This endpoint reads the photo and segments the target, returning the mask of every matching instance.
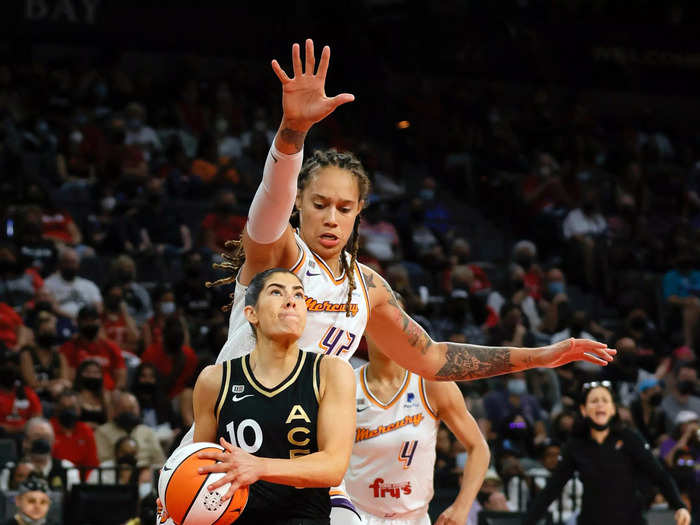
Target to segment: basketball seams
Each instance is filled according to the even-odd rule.
[[[184,525],[186,524],[187,517],[192,507],[197,500],[202,490],[205,486],[209,480],[210,474],[206,475],[204,480],[197,491],[195,493],[194,497],[192,497],[188,507],[183,516],[181,522]],[[166,508],[167,510],[167,505]]]
[[[164,499],[163,504],[166,509],[168,509],[168,491],[173,481],[176,477],[180,479],[184,475],[187,477],[190,473],[184,473],[177,477],[179,467],[184,464],[187,460],[196,454],[206,451],[214,451],[221,452],[222,449],[208,446],[196,450],[186,456],[179,461],[177,466],[175,466],[173,471],[169,478],[164,491]],[[174,513],[168,510],[168,514],[173,515]],[[190,505],[191,508],[191,502]],[[189,512],[189,506],[188,509]]]

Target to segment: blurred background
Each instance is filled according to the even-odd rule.
[[[612,379],[622,422],[640,431],[678,483],[685,500],[697,515],[700,393],[696,355],[700,314],[700,77],[699,4],[689,1],[568,0],[295,2],[292,13],[261,3],[191,5],[177,0],[162,8],[104,0],[12,0],[0,4],[0,465],[0,520],[14,516],[14,492],[30,472],[48,479],[53,503],[48,513],[55,523],[118,524],[153,512],[153,474],[192,420],[191,388],[201,367],[213,361],[226,338],[230,285],[206,289],[202,284],[228,275],[213,269],[227,240],[238,239],[281,115],[281,89],[268,63],[274,57],[290,71],[290,45],[309,37],[333,49],[326,93],[351,92],[357,98],[312,129],[305,149],[334,147],[357,153],[375,185],[361,228],[361,261],[379,271],[403,297],[410,313],[438,340],[533,347],[573,336],[597,339],[624,352],[605,369],[579,364],[459,385],[493,450],[493,463],[470,518],[476,525],[479,509],[521,511],[542,486],[574,421],[583,381]],[[434,516],[453,499],[466,454],[446,430],[439,438]],[[556,523],[568,523],[580,507],[581,487],[572,481],[550,510]],[[647,506],[661,515],[666,504],[654,486],[641,487]]]

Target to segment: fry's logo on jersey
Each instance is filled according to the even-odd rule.
[[[320,303],[315,299],[307,295],[306,300],[307,311],[312,312],[346,312],[347,308],[347,303],[333,303],[326,301]],[[350,303],[350,312],[352,316],[357,315],[359,308],[357,303]]]
[[[411,416],[407,416],[388,425],[380,425],[374,429],[361,427],[356,429],[356,437],[355,442],[358,442],[376,437],[382,434],[390,432],[411,424],[418,426],[424,418],[422,412]]]
[[[369,488],[373,489],[373,494],[375,498],[384,498],[388,495],[398,499],[402,494],[409,495],[412,490],[410,485],[410,481],[399,483],[384,483],[384,479],[380,478],[376,478],[369,486]]]

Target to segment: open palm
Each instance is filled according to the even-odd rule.
[[[285,119],[296,124],[297,128],[306,129],[318,122],[334,111],[338,106],[354,100],[354,95],[343,93],[333,97],[327,97],[325,93],[325,81],[330,59],[330,49],[327,45],[323,49],[317,72],[315,66],[314,46],[312,39],[306,39],[305,64],[303,70],[299,44],[293,44],[292,49],[292,61],[294,76],[290,79],[276,60],[272,60],[272,68],[282,83],[283,89],[283,109]]]

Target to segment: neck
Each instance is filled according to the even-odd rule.
[[[255,347],[251,353],[250,358],[251,367],[253,370],[262,368],[267,371],[274,371],[283,369],[296,362],[299,350],[297,340],[273,340],[258,334],[258,340]]]
[[[369,349],[368,351],[370,359],[367,368],[367,376],[368,380],[375,380],[381,382],[392,382],[396,380],[403,380],[406,370],[377,350]]]
[[[610,430],[608,427],[607,429],[600,431],[593,429],[590,430],[591,434],[591,436],[596,442],[601,443],[606,439],[609,434]]]
[[[328,267],[333,273],[336,276],[340,274],[342,266],[341,263],[341,257],[344,251],[342,248],[339,253],[330,255],[331,256],[325,257],[321,256],[317,253],[316,255],[321,258]],[[301,228],[299,233],[305,243],[309,246],[310,244],[301,234]]]

